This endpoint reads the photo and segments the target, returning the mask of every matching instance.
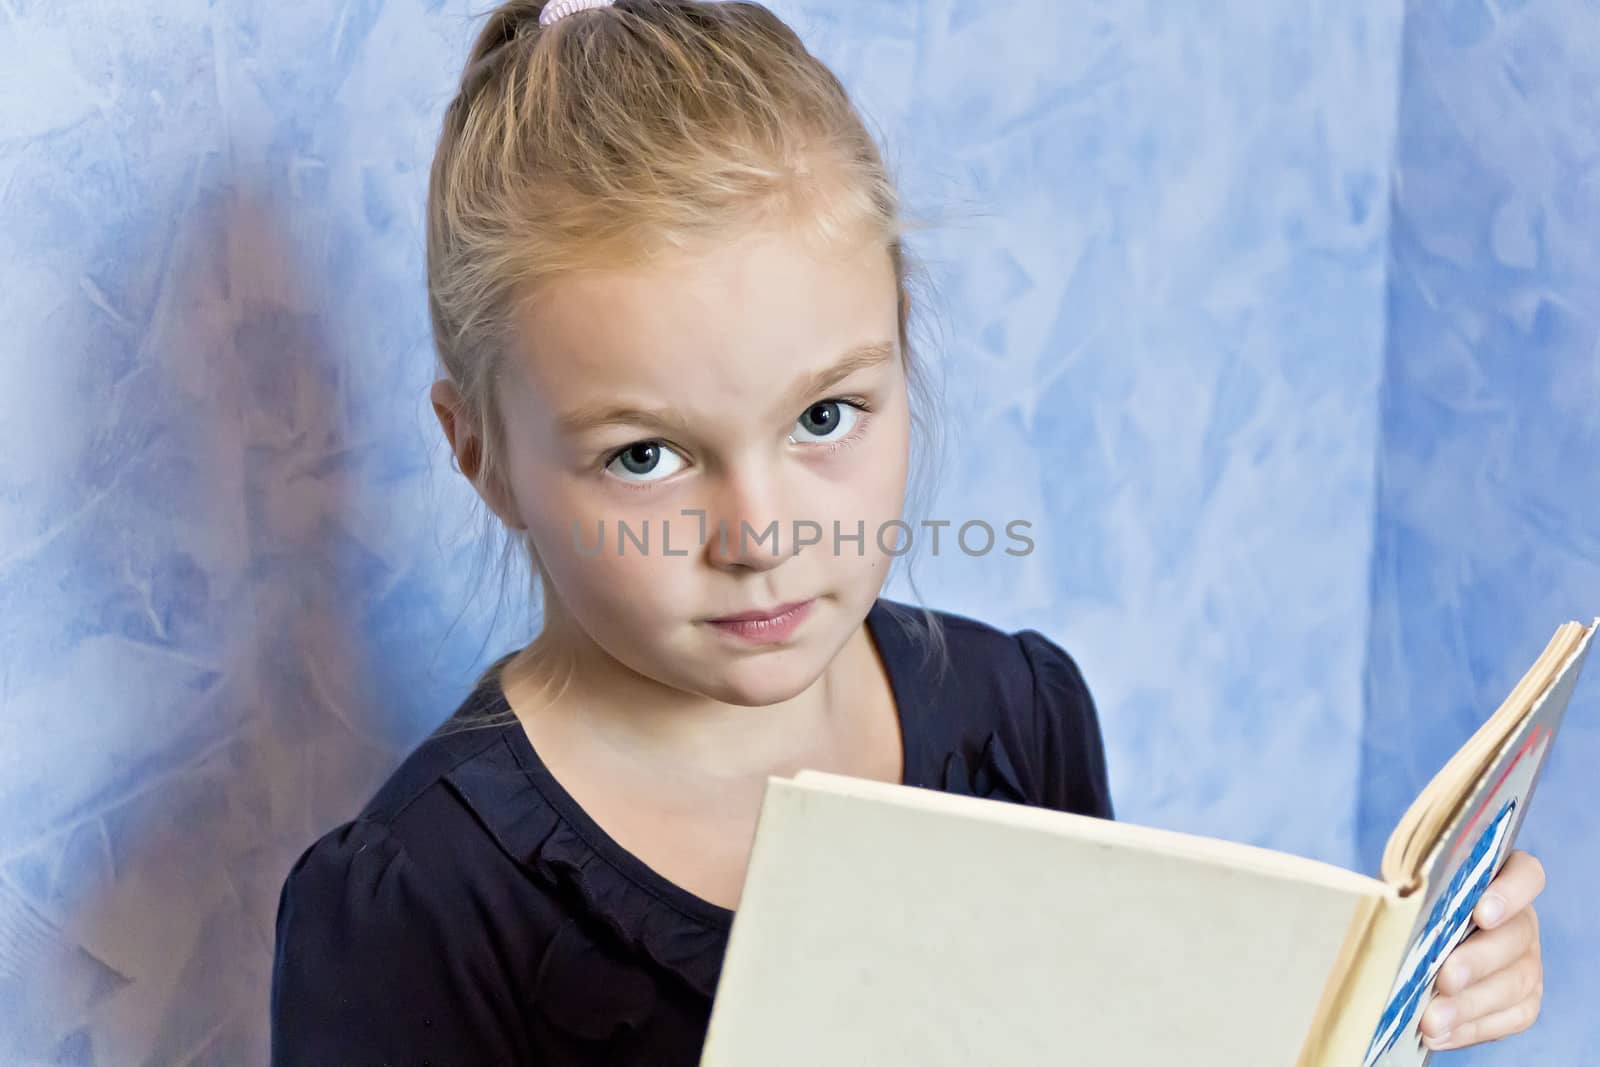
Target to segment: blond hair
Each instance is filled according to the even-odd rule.
[[[884,243],[898,278],[900,339],[913,399],[913,427],[924,440],[916,458],[924,466],[938,444],[935,391],[910,342],[912,264],[903,240],[908,224],[878,146],[841,83],[779,18],[759,3],[688,0],[623,0],[539,27],[542,0],[510,0],[493,11],[472,48],[457,95],[447,109],[430,177],[427,219],[427,273],[432,329],[442,368],[459,393],[476,440],[472,475],[483,490],[508,500],[496,380],[509,349],[516,306],[543,283],[575,271],[631,265],[775,219],[802,225],[820,240],[871,234]],[[539,566],[531,541],[522,537],[536,594]],[[943,642],[931,613],[922,613],[938,646]]]

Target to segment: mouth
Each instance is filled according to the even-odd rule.
[[[770,609],[760,609],[729,615],[711,618],[706,621],[718,624],[753,623],[771,622],[790,615],[811,603],[810,599],[778,605]]]
[[[723,638],[745,647],[772,646],[786,644],[795,638],[808,618],[815,603],[814,599],[707,620],[708,627]]]

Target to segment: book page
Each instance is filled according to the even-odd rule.
[[[1329,867],[1322,881],[1295,876],[1293,863],[1237,865],[1197,847],[1189,854],[1145,844],[1173,835],[981,799],[877,783],[868,796],[833,792],[822,775],[802,782],[771,779],[714,1006],[701,1067],[932,1067],[998,1063],[1184,1064],[1188,1067],[1283,1067],[1296,1062],[1352,926],[1393,890],[1379,882]]]
[[[1422,865],[1471,790],[1480,782],[1508,736],[1518,728],[1587,637],[1589,629],[1574,621],[1561,625],[1540,655],[1501,704],[1432,778],[1402,816],[1386,844],[1380,868],[1380,877],[1408,892],[1422,883]]]

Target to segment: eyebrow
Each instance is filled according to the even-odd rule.
[[[574,436],[603,427],[615,425],[654,425],[681,432],[688,430],[688,422],[672,409],[654,409],[601,402],[580,407],[559,417],[558,426],[561,434]],[[795,406],[804,398],[822,392],[855,373],[879,365],[892,359],[896,353],[893,342],[874,342],[852,347],[835,363],[798,380],[788,394],[791,406]]]

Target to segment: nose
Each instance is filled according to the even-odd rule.
[[[763,572],[776,568],[794,552],[792,523],[783,521],[777,504],[782,495],[777,479],[768,472],[732,472],[722,480],[706,518],[706,548],[708,561],[720,570],[736,569]]]

